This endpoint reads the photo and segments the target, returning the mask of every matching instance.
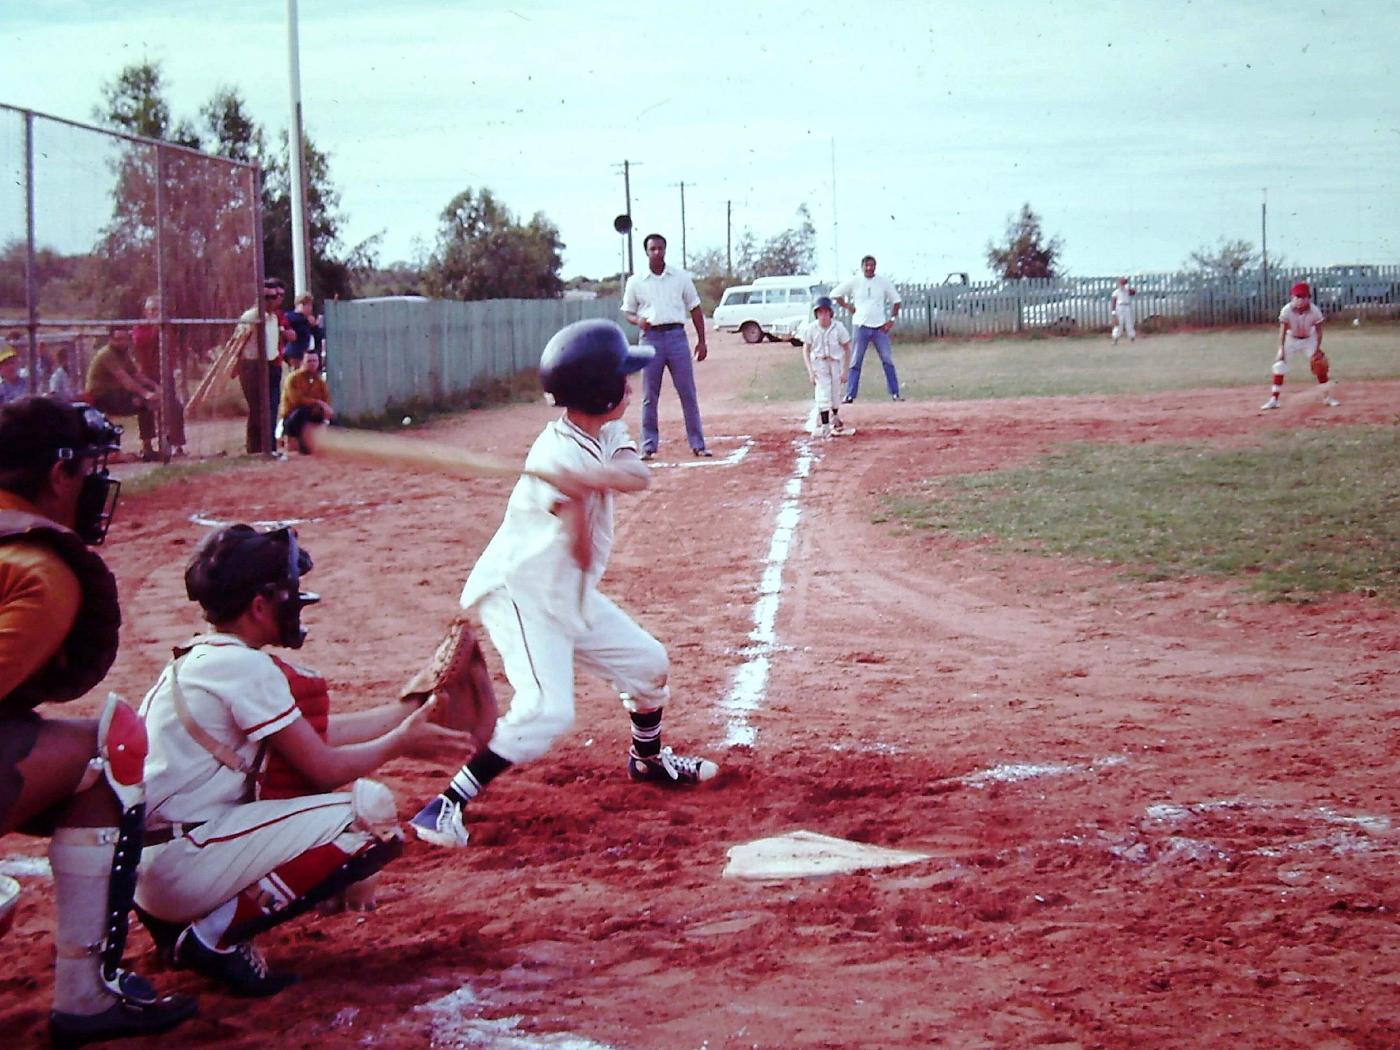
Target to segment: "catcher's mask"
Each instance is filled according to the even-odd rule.
[[[649,347],[632,347],[620,326],[609,320],[591,319],[572,323],[559,330],[549,341],[541,357],[539,373],[542,386],[558,406],[577,410],[592,415],[604,415],[613,410],[623,400],[628,374],[641,370],[652,358],[654,351]]]
[[[83,474],[74,514],[73,529],[87,544],[101,545],[111,524],[121,483],[108,475],[108,456],[119,449],[122,429],[96,408],[82,403],[71,403],[48,397],[32,396],[9,403],[0,412],[0,474],[11,483],[6,486],[24,494],[26,477],[30,483],[61,461],[70,475]]]
[[[310,555],[298,545],[296,533],[290,526],[261,533],[247,524],[236,524],[216,531],[202,541],[185,573],[187,596],[201,605],[209,622],[222,625],[239,617],[259,594],[274,602],[280,631],[278,644],[292,649],[301,648],[307,633],[300,623],[301,608],[319,601],[319,595],[300,590],[300,579],[314,567]]]

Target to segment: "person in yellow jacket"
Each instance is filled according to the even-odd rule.
[[[305,351],[298,369],[289,373],[283,383],[279,415],[282,420],[282,433],[286,440],[297,444],[299,452],[306,454],[309,450],[302,436],[305,426],[329,424],[334,415],[327,384],[319,371],[320,360],[318,352],[314,349]]]

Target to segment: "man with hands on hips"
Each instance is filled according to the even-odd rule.
[[[695,457],[711,457],[705,443],[688,342],[684,333],[684,321],[688,313],[697,334],[694,361],[705,361],[707,352],[704,318],[693,280],[687,272],[665,264],[666,238],[653,232],[643,240],[648,262],[648,270],[629,276],[624,291],[622,311],[628,320],[641,329],[641,343],[652,348],[655,354],[643,371],[642,460],[651,460],[659,448],[658,403],[664,371],[669,370],[682,407],[688,443]]]
[[[862,275],[839,283],[829,294],[835,302],[852,313],[854,329],[854,355],[850,366],[848,384],[843,403],[853,403],[858,393],[861,369],[866,350],[873,341],[881,362],[891,400],[901,401],[899,382],[893,361],[890,335],[901,306],[899,293],[888,279],[876,275],[876,259],[868,254],[861,260]]]

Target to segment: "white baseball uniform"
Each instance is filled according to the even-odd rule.
[[[1130,340],[1135,340],[1135,324],[1132,300],[1133,290],[1126,285],[1119,285],[1112,294],[1110,304],[1115,317],[1115,321],[1112,332],[1112,339],[1116,342],[1122,334],[1126,334]]]
[[[613,544],[613,493],[593,493],[588,497],[587,514],[592,555],[587,573],[575,562],[569,530],[555,511],[564,496],[539,478],[523,476],[512,491],[502,523],[470,573],[461,596],[462,607],[476,610],[499,655],[514,695],[497,725],[489,749],[509,762],[520,763],[541,757],[574,720],[574,662],[612,684],[629,713],[661,709],[669,698],[669,661],[664,647],[597,589]],[[534,470],[585,469],[607,464],[620,450],[637,450],[622,419],[605,423],[596,440],[563,416],[546,426],[527,455],[526,468]]]
[[[850,335],[841,323],[833,319],[829,327],[822,327],[819,321],[814,319],[806,327],[803,338],[815,377],[814,394],[817,411],[828,411],[840,403],[842,387],[842,368],[845,358],[844,346],[850,346]]]
[[[248,801],[248,776],[222,764],[184,729],[172,698],[172,662],[164,670],[141,704],[151,746],[146,762],[147,830],[199,826],[144,850],[135,901],[156,917],[182,923],[204,916],[254,886],[270,911],[291,899],[284,881],[269,876],[310,851],[332,843],[347,857],[370,845],[372,837],[357,819],[354,791],[272,800]],[[203,731],[251,766],[268,738],[301,718],[285,676],[268,655],[230,635],[212,634],[198,638],[186,657],[178,661],[178,685],[192,718]]]
[[[1305,352],[1309,359],[1317,352],[1319,338],[1318,328],[1325,320],[1325,316],[1315,303],[1309,303],[1309,308],[1305,311],[1298,311],[1295,307],[1296,301],[1291,301],[1282,308],[1279,317],[1280,324],[1288,326],[1284,337],[1285,361],[1300,352]]]

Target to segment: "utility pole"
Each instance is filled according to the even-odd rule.
[[[297,0],[287,0],[289,71],[291,114],[288,143],[290,156],[289,173],[291,204],[293,281],[294,295],[309,291],[306,206],[300,79]]]
[[[1263,199],[1261,203],[1261,251],[1262,277],[1266,287],[1268,280],[1267,231],[1267,188],[1262,188]]]
[[[687,246],[686,223],[685,192],[685,181],[679,182],[680,194],[681,224],[682,260],[682,268],[684,269],[687,264]]]
[[[841,271],[839,244],[839,228],[837,216],[836,169],[836,147],[834,135],[830,138],[831,148],[831,182],[832,204],[833,244],[835,268],[832,272],[833,279]]]
[[[732,200],[726,200],[726,275],[732,277],[733,272],[732,259]]]
[[[630,189],[630,172],[631,162],[625,159],[621,165],[624,178],[625,202],[626,209],[625,213],[631,220],[632,212]],[[634,272],[634,259],[632,226],[630,224],[626,234],[627,240],[627,275],[631,276]]]

